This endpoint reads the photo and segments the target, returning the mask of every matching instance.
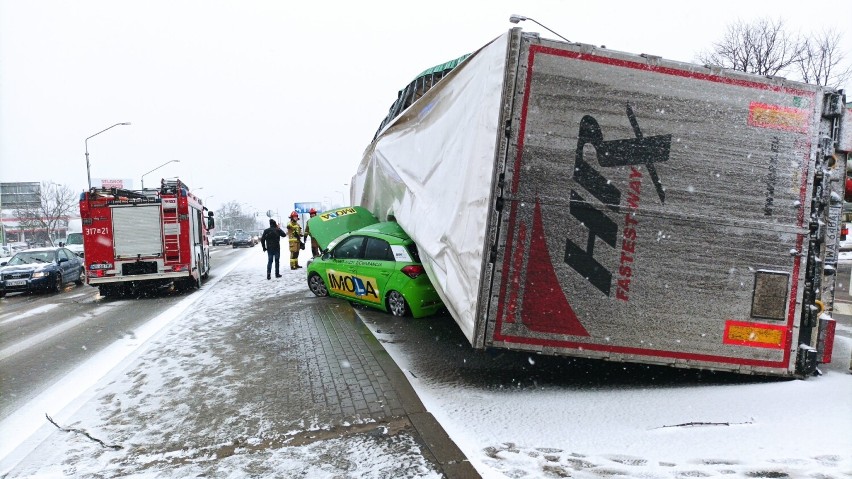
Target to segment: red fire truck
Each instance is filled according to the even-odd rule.
[[[82,221],[87,283],[98,287],[102,297],[116,296],[139,290],[170,287],[181,289],[200,288],[202,279],[207,277],[210,267],[208,231],[214,227],[213,213],[208,211],[206,217],[201,199],[190,193],[187,185],[178,180],[162,180],[159,189],[130,190],[114,188],[93,188],[81,195],[80,210]]]

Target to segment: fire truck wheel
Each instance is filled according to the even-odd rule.
[[[199,288],[201,283],[201,279],[205,279],[208,277],[209,273],[209,253],[206,258],[208,260],[203,264],[207,265],[207,270],[205,270],[201,275],[200,273],[199,284]],[[202,263],[201,261],[201,257],[197,256],[196,260],[196,264],[199,265],[199,271],[201,268]]]
[[[97,288],[99,288],[99,293],[101,297],[107,298],[116,297],[118,293],[118,288],[114,286],[108,285],[101,285]]]

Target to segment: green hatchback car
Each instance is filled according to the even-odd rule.
[[[307,267],[307,280],[310,290],[317,296],[334,296],[390,312],[396,316],[412,316],[416,318],[432,315],[443,307],[442,301],[431,283],[419,258],[416,245],[396,222],[380,222],[363,207],[347,207],[320,214],[308,221],[309,229],[323,251],[322,255],[309,261]]]

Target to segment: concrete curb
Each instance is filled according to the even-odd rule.
[[[481,476],[431,413],[427,411],[417,395],[408,379],[364,322],[358,311],[354,309],[355,315],[358,320],[356,324],[356,330],[362,337],[392,384],[401,401],[409,421],[416,431],[423,442],[422,446],[426,448],[436,464],[440,466],[442,473],[449,479],[477,479]]]

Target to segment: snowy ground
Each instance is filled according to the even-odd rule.
[[[822,368],[825,375],[800,381],[655,382],[651,376],[582,386],[571,382],[538,385],[524,377],[469,382],[462,377],[468,368],[483,368],[482,364],[454,365],[458,378],[431,377],[427,365],[450,361],[449,355],[424,357],[422,345],[387,340],[389,334],[367,318],[366,322],[404,371],[424,403],[485,478],[573,477],[577,478],[626,477],[658,478],[729,477],[852,478],[852,375],[848,371],[852,340],[838,336],[832,365]],[[418,457],[417,445],[403,437],[392,445],[369,435],[308,441],[304,444],[267,440],[276,435],[255,404],[238,404],[231,385],[250,379],[235,373],[240,364],[256,360],[248,356],[230,364],[227,331],[240,320],[241,313],[278,305],[282,296],[308,295],[303,271],[285,270],[283,279],[267,281],[263,273],[265,257],[256,247],[240,257],[242,261],[224,278],[187,297],[186,314],[174,315],[133,352],[112,359],[122,366],[102,376],[76,400],[39,404],[40,421],[47,410],[63,426],[91,429],[108,443],[161,445],[148,453],[107,450],[80,435],[62,433],[45,424],[27,445],[41,453],[23,460],[9,477],[306,477],[310,478],[389,477],[402,460],[410,477],[440,477]],[[232,421],[220,425],[248,431],[246,443],[229,444],[224,437],[207,449],[168,449],[171,444],[186,444],[186,438],[170,429],[172,424],[190,422],[188,410],[168,395],[184,396],[196,391],[237,414]],[[307,418],[286,437],[320,435],[330,427]],[[354,475],[335,465],[336,461],[361,464],[360,474]],[[13,421],[0,423],[0,441],[9,441]],[[428,322],[406,324],[386,315],[382,320],[399,328]],[[464,344],[452,344],[466,356],[475,357]],[[0,476],[9,471],[9,458],[0,464]],[[53,399],[69,394],[61,389],[51,391]],[[502,376],[484,368],[480,377]],[[546,362],[531,356],[530,368]]]
[[[0,453],[0,478],[104,477],[167,478],[228,477],[383,478],[387,477],[440,478],[440,474],[424,459],[414,438],[404,432],[384,433],[368,420],[349,424],[326,424],[311,415],[283,423],[273,403],[261,395],[246,397],[246,390],[286,395],[287,385],[275,384],[276,374],[263,368],[271,354],[280,355],[299,350],[269,339],[270,330],[264,327],[274,315],[270,312],[295,307],[300,297],[313,297],[306,285],[304,269],[293,271],[283,264],[281,279],[265,280],[265,256],[258,247],[243,252],[237,262],[216,266],[216,278],[141,328],[132,340],[95,357],[18,412],[0,422],[0,450],[18,449],[6,456]],[[257,351],[248,354],[236,349],[246,342],[257,345]],[[107,373],[97,363],[119,364]],[[48,423],[45,413],[66,432]],[[249,318],[262,326],[246,326]],[[31,440],[19,440],[32,432]]]
[[[400,336],[399,327],[370,315],[365,321],[406,374],[426,407],[433,413],[484,478],[557,477],[598,478],[607,476],[653,478],[713,477],[852,478],[852,374],[848,371],[852,344],[849,326],[838,326],[845,337],[837,336],[832,363],[821,367],[823,376],[791,381],[764,380],[728,374],[717,375],[689,372],[666,374],[669,370],[624,366],[628,373],[618,375],[620,366],[610,363],[608,368],[569,365],[561,373],[537,374],[536,370],[565,364],[551,358],[517,355],[529,363],[525,371],[517,369],[507,374],[494,373],[489,356],[467,353],[460,334],[458,352],[432,345],[426,361],[411,352],[423,355],[422,346],[409,346],[416,338]],[[571,378],[607,370],[609,378]],[[433,374],[432,370],[455,371],[451,374]],[[433,342],[443,344],[447,337],[435,338]],[[429,342],[428,332],[418,341]]]

